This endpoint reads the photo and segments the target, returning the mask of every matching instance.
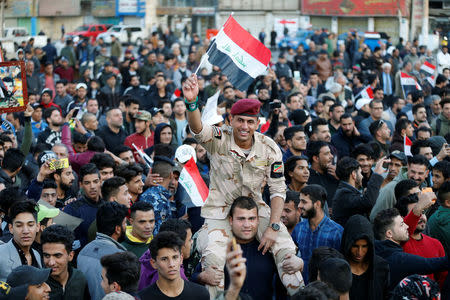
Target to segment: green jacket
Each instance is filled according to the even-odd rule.
[[[125,239],[121,244],[129,251],[133,253],[139,258],[149,249],[149,245],[153,237],[149,238],[150,239],[146,242],[139,241],[138,239],[131,235],[131,226],[127,226],[127,229]]]
[[[113,56],[119,58],[121,56],[122,52],[122,48],[120,43],[117,39],[115,42],[111,44],[111,56]]]
[[[428,226],[430,231],[430,235],[435,238],[439,240],[442,244],[448,257],[450,254],[450,208],[446,208],[441,205],[436,212],[432,215],[428,221]]]
[[[435,134],[435,135],[439,135],[444,137],[445,135],[450,133],[450,120],[446,118],[443,114],[444,113],[440,113],[438,117],[436,119],[432,124],[432,129]]]

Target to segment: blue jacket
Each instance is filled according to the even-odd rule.
[[[390,283],[389,285],[391,290],[404,278],[410,275],[417,274],[424,275],[448,270],[449,266],[449,262],[448,257],[431,258],[427,258],[407,253],[403,251],[401,245],[389,240],[385,240],[383,241],[376,241],[375,246],[375,251],[377,255],[383,258],[388,262],[390,269]]]
[[[101,285],[102,279],[101,275],[102,271],[102,267],[100,261],[101,257],[115,253],[126,251],[126,249],[119,243],[107,235],[101,233],[97,233],[96,239],[85,246],[81,251],[77,259],[77,265],[79,270],[82,271],[87,280],[90,294],[92,300],[101,300],[105,295]]]
[[[101,199],[97,202],[94,202],[83,195],[83,196],[76,201],[69,204],[63,209],[67,214],[83,219],[83,222],[76,228],[74,232],[76,240],[80,240],[81,247],[85,246],[87,243],[88,230],[90,225],[96,218],[96,214],[99,207],[103,202]]]
[[[332,145],[337,149],[338,159],[339,159],[345,156],[350,156],[351,153],[359,144],[371,142],[372,138],[370,135],[361,134],[359,137],[353,136],[350,138],[346,136],[340,127],[337,132],[332,136],[331,141]]]

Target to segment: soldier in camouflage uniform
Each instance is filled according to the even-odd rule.
[[[258,116],[260,108],[259,100],[243,99],[233,105],[231,112],[232,117],[231,126],[216,127],[201,123],[200,113],[197,106],[198,85],[196,76],[192,75],[183,85],[183,92],[188,106],[188,120],[190,128],[196,138],[207,150],[210,156],[211,171],[210,176],[209,195],[205,204],[202,208],[201,214],[205,219],[205,224],[198,236],[198,247],[202,254],[202,268],[216,267],[221,271],[225,264],[227,244],[232,236],[231,229],[227,218],[233,201],[240,196],[247,196],[253,198],[258,205],[260,220],[257,237],[260,242],[259,248],[264,253],[269,250],[273,254],[281,280],[291,295],[304,285],[302,276],[300,272],[303,262],[300,258],[295,256],[296,247],[286,228],[280,220],[281,214],[284,204],[286,186],[285,182],[281,151],[274,141],[268,137],[255,131],[259,124]],[[268,185],[270,192],[271,208],[263,201],[261,191],[265,181]],[[223,286],[223,282],[217,287],[208,287],[212,299]]]

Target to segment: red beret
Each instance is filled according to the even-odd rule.
[[[259,100],[255,99],[241,99],[234,104],[231,109],[231,115],[235,115],[254,116],[259,116],[260,108],[261,105]]]

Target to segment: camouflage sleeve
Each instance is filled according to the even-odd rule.
[[[282,159],[282,155],[281,150],[277,147],[270,147],[270,152],[268,165],[267,172],[267,183],[269,187],[270,195],[270,199],[271,199],[277,196],[285,199],[286,195],[286,185],[284,175],[284,165]]]
[[[214,153],[215,150],[217,145],[222,138],[223,133],[222,128],[215,126],[209,125],[202,123],[203,127],[201,131],[197,134],[193,133],[191,129],[191,133],[192,132],[194,137],[210,154]]]

